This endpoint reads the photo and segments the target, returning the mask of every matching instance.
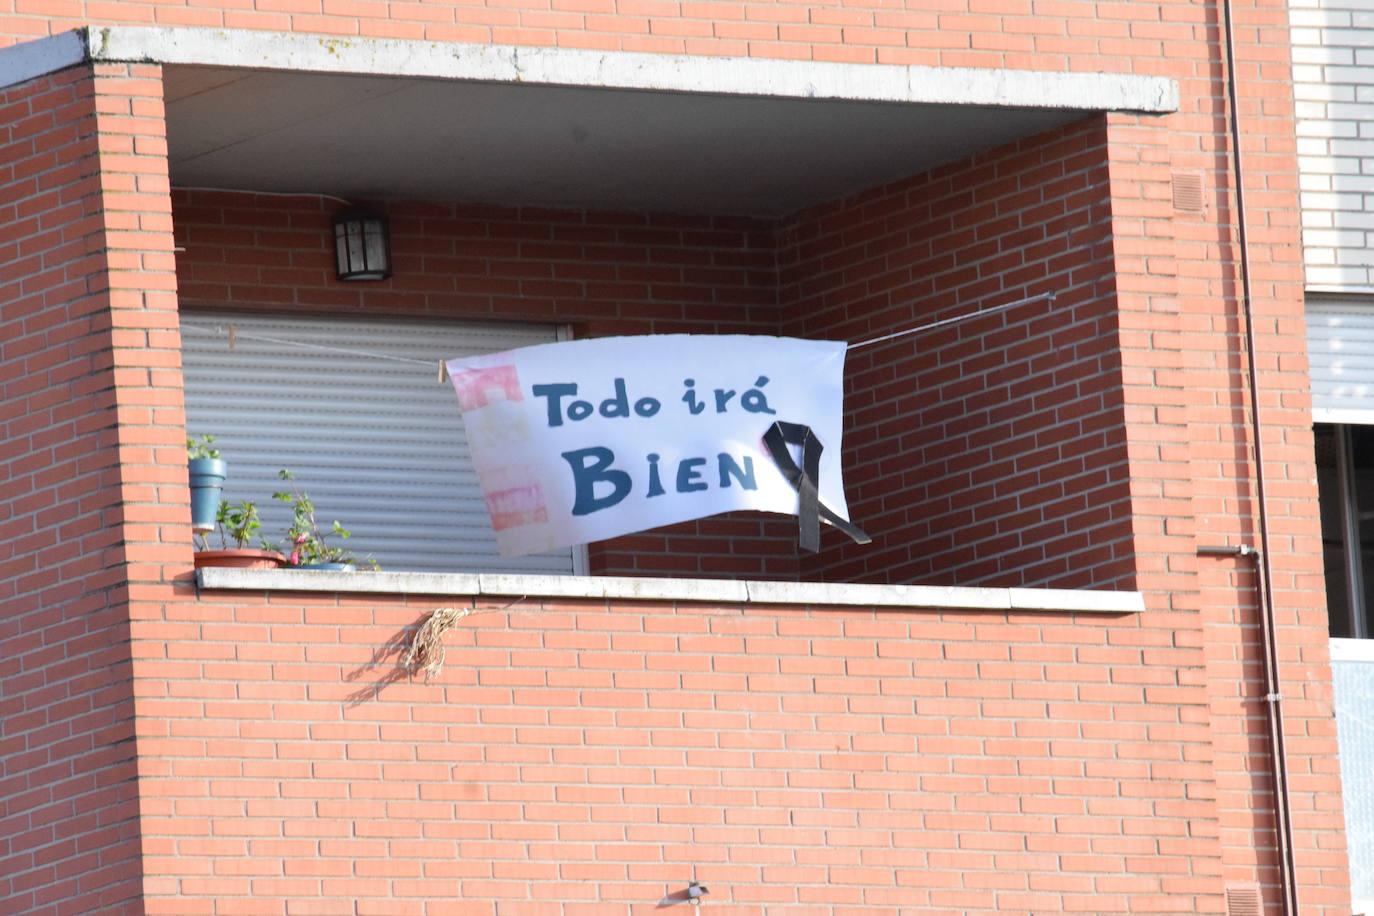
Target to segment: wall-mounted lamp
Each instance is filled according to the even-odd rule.
[[[388,227],[385,219],[358,208],[349,208],[338,213],[333,219],[338,279],[343,281],[380,280],[391,276],[391,268]]]

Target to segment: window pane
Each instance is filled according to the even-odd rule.
[[[1366,623],[1366,635],[1374,634],[1374,426],[1349,426],[1353,478],[1352,482],[1355,518],[1359,541],[1355,557],[1360,566],[1363,582],[1363,613]]]
[[[1343,446],[1342,437],[1334,425],[1319,424],[1314,427],[1325,576],[1331,635],[1335,637],[1349,637],[1354,634],[1347,585],[1347,554],[1344,524],[1343,499],[1339,468],[1340,451]]]

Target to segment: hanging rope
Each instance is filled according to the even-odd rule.
[[[341,348],[290,340],[240,333],[233,324],[226,326],[217,326],[212,330],[184,326],[181,330],[183,334],[189,333],[210,336],[228,336],[231,349],[237,339],[277,344],[284,346],[376,359],[388,360],[430,367],[434,363],[429,360],[421,360],[384,354]]]
[[[233,324],[217,326],[212,330],[185,326],[181,329],[183,334],[193,334],[227,337],[232,349],[237,339],[248,340],[292,347],[366,358],[386,360],[430,367],[434,366],[433,360],[422,360],[264,336],[239,333]],[[1057,295],[1053,292],[1047,292],[943,319],[923,325],[898,331],[872,339],[849,344],[847,348],[853,350],[916,334],[1046,299],[1053,304]],[[440,361],[440,381],[447,381],[447,375],[444,362]]]
[[[426,684],[440,672],[445,658],[445,649],[442,636],[464,617],[476,612],[476,608],[456,609],[448,606],[434,611],[419,628],[402,660],[402,665],[413,672],[423,672]]]
[[[406,653],[401,660],[402,667],[414,673],[423,672],[426,684],[440,673],[445,659],[444,634],[454,628],[458,621],[472,614],[505,611],[529,597],[523,595],[500,607],[479,608],[475,607],[461,609],[450,607],[436,609],[417,630]]]

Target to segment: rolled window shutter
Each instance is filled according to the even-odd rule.
[[[558,338],[555,326],[315,317],[279,317],[185,310],[182,315],[186,412],[189,435],[213,434],[230,468],[224,498],[256,500],[264,520],[261,533],[278,542],[290,521],[290,507],[272,498],[273,491],[286,489],[277,471],[290,468],[300,490],[311,495],[322,529],[336,519],[354,535],[345,545],[361,555],[373,554],[384,569],[439,572],[515,572],[564,574],[574,572],[574,550],[512,559],[500,559],[468,450],[461,416],[451,385],[438,379],[439,360],[550,342]],[[228,326],[234,326],[234,348],[229,347]]]
[[[1319,422],[1354,424],[1374,424],[1374,303],[1359,301],[1316,300],[1307,303],[1308,346],[1314,418]]]

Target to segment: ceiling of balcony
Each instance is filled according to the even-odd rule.
[[[919,172],[1093,114],[1075,109],[898,103],[639,90],[257,69],[235,66],[168,65],[165,74],[170,169],[174,186],[321,193],[352,200],[394,198],[605,209],[777,216]]]

